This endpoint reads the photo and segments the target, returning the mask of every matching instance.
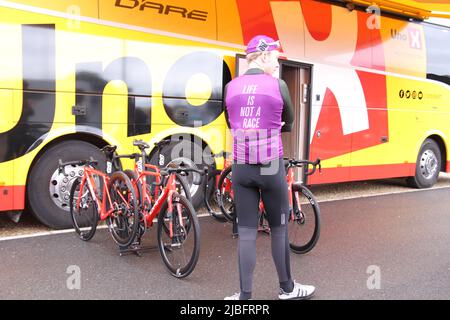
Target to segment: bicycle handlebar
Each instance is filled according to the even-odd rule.
[[[313,162],[308,160],[300,160],[284,158],[286,159],[283,159],[288,161],[288,167],[304,167],[306,164],[306,168],[310,167],[309,166],[309,165],[313,166],[312,171],[308,172],[305,172],[305,175],[308,176],[314,174],[318,166],[319,172],[321,172],[321,162],[320,158],[317,158],[316,161]]]
[[[229,158],[231,155],[231,153],[225,151],[221,151],[221,152],[214,154],[210,155],[214,158]]]
[[[175,168],[165,168],[160,170],[161,175],[165,176],[173,173],[184,174],[191,172],[197,173],[202,176],[206,174],[207,173],[207,169],[200,170],[193,168],[188,168],[179,167]]]

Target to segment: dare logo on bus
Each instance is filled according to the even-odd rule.
[[[192,10],[182,7],[144,0],[116,0],[115,5],[117,7],[133,10],[146,11],[152,11],[159,14],[164,15],[177,15],[183,18],[195,20],[206,21],[208,17],[208,12],[196,9]]]

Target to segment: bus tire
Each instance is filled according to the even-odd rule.
[[[176,165],[180,163],[181,161],[187,165],[187,167],[192,167],[201,170],[206,166],[208,162],[203,155],[203,149],[201,145],[187,140],[181,140],[179,141],[173,141],[161,149],[160,153],[154,152],[150,154],[150,163],[162,167],[170,166],[171,164]],[[200,184],[193,184],[193,172],[184,178],[186,180],[189,186],[192,206],[197,210],[204,204],[204,191],[206,180],[199,176]],[[184,151],[180,154],[180,150]]]
[[[62,180],[64,176],[57,173],[58,162],[60,158],[64,162],[93,158],[99,162],[97,168],[103,171],[106,170],[106,159],[102,152],[95,146],[87,142],[75,140],[68,140],[59,143],[51,147],[41,155],[32,168],[29,174],[27,185],[27,197],[28,205],[32,213],[40,222],[49,227],[55,229],[59,229],[72,228],[72,223],[68,203],[64,207],[64,200],[65,194],[63,190],[67,190],[67,194],[69,194],[73,183],[79,174],[73,177],[69,176],[66,182]],[[80,168],[74,168],[78,173]]]
[[[412,187],[421,189],[424,188],[429,188],[433,186],[437,181],[441,168],[441,153],[440,149],[438,145],[434,140],[430,139],[426,139],[422,145],[419,152],[417,159],[416,164],[415,176],[407,178],[408,185]]]

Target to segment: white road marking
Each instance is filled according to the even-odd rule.
[[[73,229],[66,229],[62,230],[58,230],[42,232],[33,233],[14,236],[0,237],[0,242],[5,241],[24,239],[47,236],[65,234],[73,233],[76,231]],[[97,226],[97,230],[106,229],[109,227],[105,225]],[[200,218],[208,217],[211,215],[207,214],[201,214],[197,215]],[[156,222],[156,219],[153,221]]]
[[[366,198],[372,197],[389,195],[396,194],[408,193],[419,192],[429,191],[450,188],[450,186],[442,186],[440,187],[434,187],[430,189],[422,189],[400,190],[395,190],[387,192],[383,192],[371,194],[356,195],[350,196],[343,196],[338,199],[334,199],[320,200],[320,197],[316,196],[317,201],[319,204],[330,202],[334,202],[353,199]]]
[[[348,197],[343,196],[338,199],[318,200],[319,205],[324,203],[355,199],[372,197],[389,195],[396,194],[408,193],[428,191],[444,189],[450,188],[450,186],[442,186],[440,187],[436,187],[429,189],[422,189],[400,190],[387,192],[383,192],[374,194],[361,195],[347,196]],[[72,233],[75,232],[74,229],[67,229],[65,230],[59,230],[43,232],[34,233],[16,236],[0,237],[0,242],[5,241],[25,239],[47,236]],[[210,217],[210,213],[204,213],[196,215],[200,218]],[[102,225],[96,229],[107,229],[107,225]],[[153,221],[156,222],[156,219]]]

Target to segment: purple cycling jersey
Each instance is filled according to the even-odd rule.
[[[233,138],[233,150],[234,160],[239,163],[256,164],[266,163],[272,160],[283,157],[283,149],[281,137],[282,119],[282,114],[284,105],[280,90],[278,79],[266,74],[242,75],[231,81],[227,86],[226,103],[227,112]]]

